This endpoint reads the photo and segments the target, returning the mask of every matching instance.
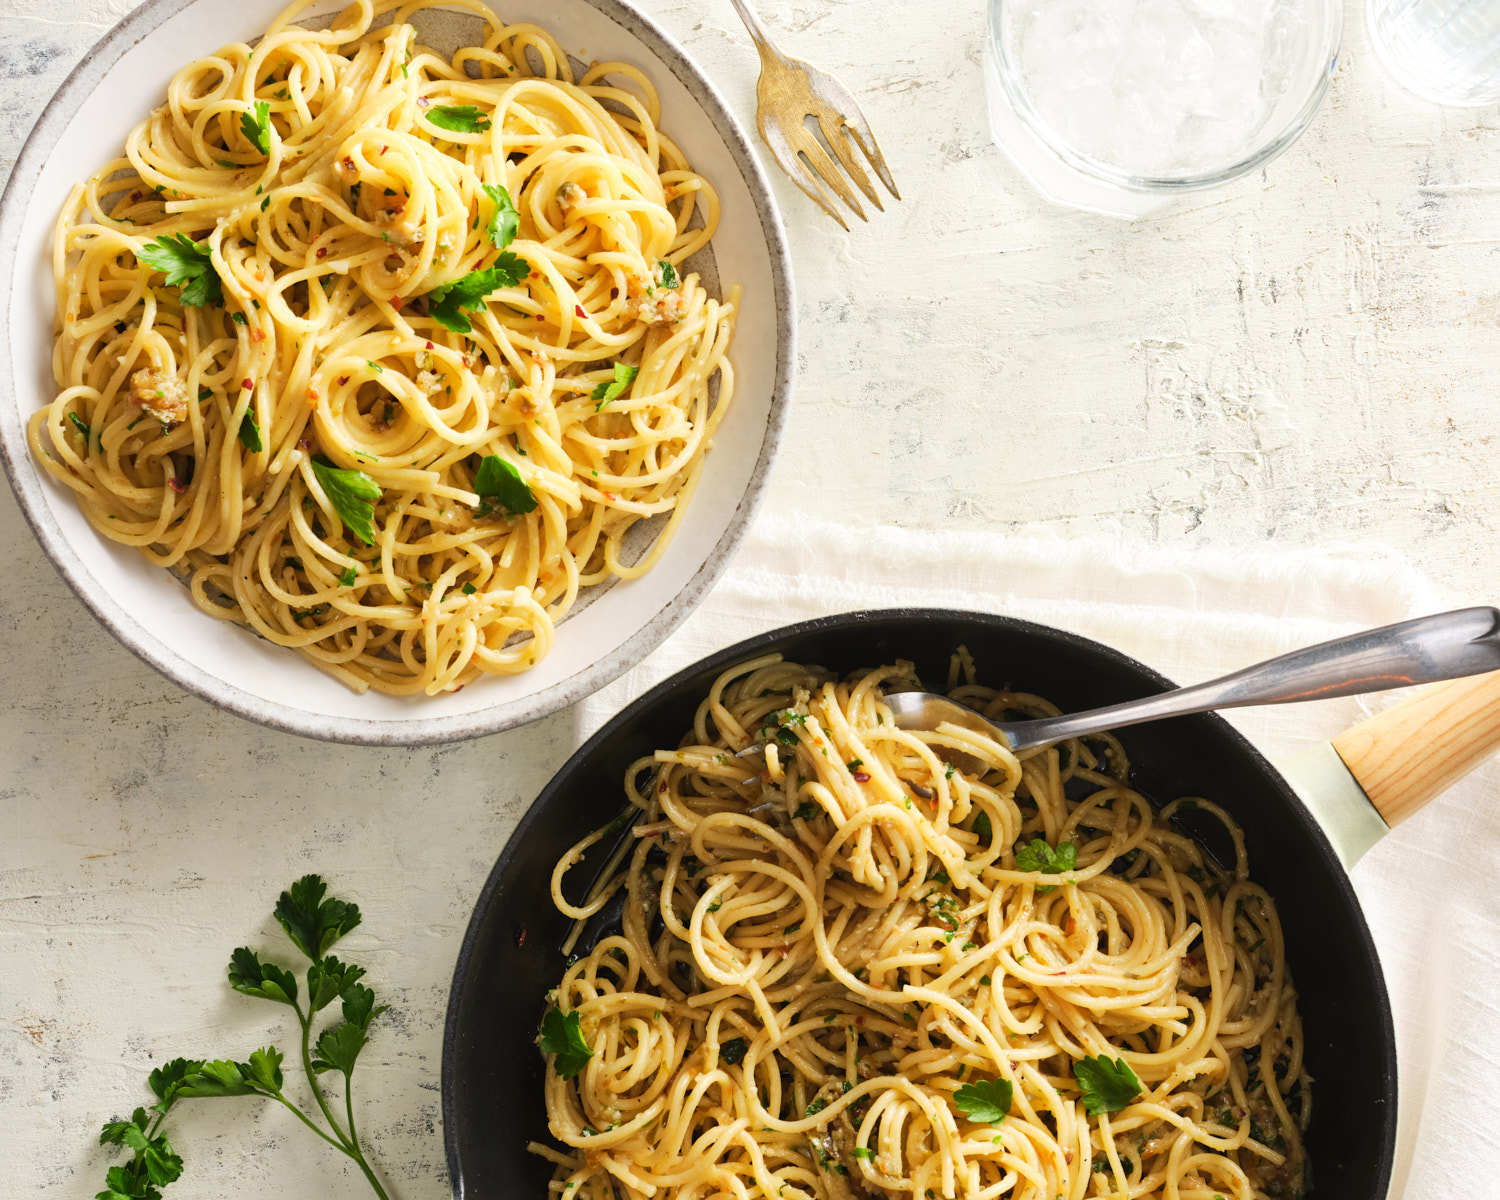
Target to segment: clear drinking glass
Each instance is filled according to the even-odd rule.
[[[1309,124],[1328,88],[1342,34],[1342,0],[989,0],[986,74],[992,131],[998,144],[1041,193],[1059,203],[1128,218],[1151,214],[1182,193],[1217,186],[1257,169],[1290,145]]]
[[[1372,41],[1383,62],[1399,82],[1417,94],[1446,105],[1477,106],[1500,101],[1500,0],[1370,0],[1368,11]]]

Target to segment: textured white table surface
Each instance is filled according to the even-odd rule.
[[[797,403],[768,508],[854,522],[971,529],[1048,528],[1058,533],[1182,547],[1377,539],[1401,550],[1456,600],[1494,600],[1495,515],[1500,466],[1500,111],[1442,110],[1408,97],[1385,79],[1368,50],[1361,5],[1351,5],[1344,57],[1326,105],[1299,144],[1257,176],[1134,226],[1050,208],[1032,194],[987,139],[980,60],[982,0],[765,0],[766,21],[787,48],[839,73],[862,97],[906,200],[846,235],[776,176],[799,277],[801,353]],[[97,1125],[140,1102],[146,1066],[174,1053],[242,1054],[269,1037],[276,1010],[232,995],[221,981],[229,948],[270,942],[274,893],[303,871],[320,870],[360,897],[367,923],[348,943],[395,1006],[357,1079],[376,1153],[406,1200],[446,1196],[437,1096],[442,1012],[458,940],[480,883],[518,815],[576,742],[575,715],[564,713],[515,733],[430,752],[375,751],[320,745],[265,731],[207,707],[154,675],[100,630],[50,569],[5,490],[0,493],[0,795],[6,815],[0,858],[0,1192],[92,1196],[103,1179]],[[232,1100],[235,1114],[201,1104],[176,1126],[193,1159],[175,1198],[369,1194],[284,1115]],[[131,6],[127,0],[0,0],[0,169],[8,169],[34,119],[71,66]],[[755,57],[726,0],[637,0],[704,65],[748,125],[752,121]]]

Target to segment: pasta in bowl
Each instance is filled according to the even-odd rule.
[[[261,635],[255,650],[161,621],[129,630],[166,593],[94,553],[74,562],[80,528],[19,469],[13,432],[0,423],[13,483],[50,551],[96,612],[123,598],[134,613],[100,612],[134,649],[214,700],[297,730],[361,740],[465,735],[530,718],[579,696],[633,662],[678,621],[727,559],[764,487],[789,381],[790,319],[781,234],[740,130],[674,47],[627,8],[605,1],[565,4],[575,29],[634,42],[634,57],[581,64],[540,24],[496,15],[483,5],[357,4],[321,17],[297,4],[252,37],[194,61],[167,84],[167,103],[122,139],[126,149],[63,199],[51,256],[59,312],[51,403],[28,415],[31,459],[74,495],[92,532],[186,578],[198,609]],[[273,683],[265,642],[296,650],[365,701],[350,707],[289,662],[292,681]],[[760,369],[747,385],[732,362],[747,351]],[[480,678],[490,695],[447,702]],[[422,717],[403,698],[444,709]]]
[[[640,519],[682,512],[733,387],[725,359],[738,289],[722,304],[676,270],[718,227],[717,195],[658,131],[659,103],[647,77],[620,64],[595,64],[575,83],[563,50],[536,26],[506,26],[486,10],[487,39],[445,58],[421,46],[412,23],[421,0],[377,28],[374,5],[351,5],[327,31],[300,27],[285,12],[253,49],[241,42],[186,66],[171,82],[166,103],[131,133],[124,158],[105,163],[71,198],[57,226],[59,396],[30,423],[35,455],[75,493],[98,532],[188,573],[197,606],[300,652],[357,689],[434,693],[536,664],[581,586],[645,572],[671,538],[671,519],[644,560],[627,565],[622,542]],[[639,85],[641,96],[605,81],[613,71]]]

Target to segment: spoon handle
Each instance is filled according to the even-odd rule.
[[[1008,727],[1013,747],[1018,750],[1073,737],[1169,717],[1235,707],[1307,701],[1380,691],[1500,670],[1500,610],[1490,607],[1474,607],[1402,622],[1295,651],[1208,682],[1104,708],[1021,723]]]

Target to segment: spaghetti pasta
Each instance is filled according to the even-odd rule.
[[[918,685],[909,662],[839,677],[771,655],[735,666],[716,680],[682,743],[633,763],[626,778],[633,843],[580,904],[564,896],[565,877],[603,832],[584,838],[555,868],[553,901],[585,931],[623,890],[623,924],[580,947],[553,995],[544,1034],[571,1024],[572,1050],[545,1036],[548,1127],[561,1146],[531,1145],[556,1165],[552,1195],[600,1200],[611,1197],[1014,1197],[1018,1200],[1096,1197],[1247,1200],[1300,1195],[1310,1094],[1295,995],[1273,900],[1249,878],[1242,834],[1208,799],[1177,800],[1157,810],[1128,784],[1130,764],[1116,739],[1102,735],[1016,755],[990,738],[951,725],[927,733],[895,729],[882,695]],[[955,657],[949,694],[993,716],[1055,713],[1042,698],[981,687],[963,651]],[[1234,865],[1222,868],[1170,822],[1189,804],[1222,822],[1234,841]]]
[[[291,648],[356,690],[429,695],[536,665],[583,588],[649,571],[680,523],[734,389],[728,359],[739,289],[717,300],[684,265],[716,232],[719,200],[659,128],[660,104],[649,79],[628,63],[595,63],[579,76],[556,40],[535,25],[507,25],[479,0],[443,3],[484,24],[482,37],[448,57],[422,45],[412,19],[439,0],[356,0],[325,30],[296,25],[300,0],[253,46],[233,43],[177,72],[164,104],[131,132],[123,152],[74,189],[55,228],[57,396],[30,420],[32,450],[103,535],[186,577],[198,607]]]

